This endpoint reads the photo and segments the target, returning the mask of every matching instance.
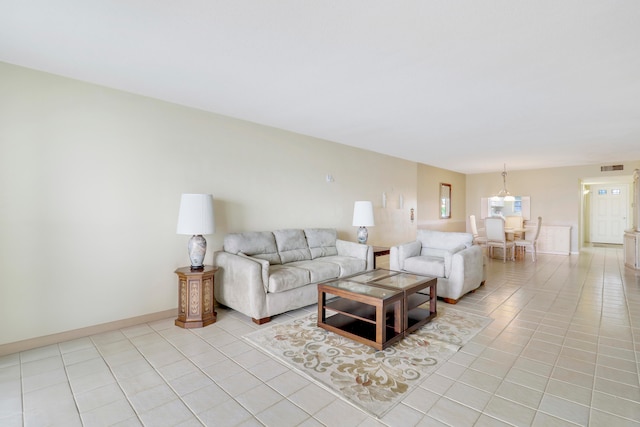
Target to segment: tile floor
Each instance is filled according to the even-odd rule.
[[[464,298],[456,307],[492,317],[493,323],[427,379],[380,421],[372,418],[246,344],[240,337],[258,327],[248,319],[230,310],[219,309],[219,322],[203,329],[186,330],[173,326],[173,318],[0,357],[0,424],[4,426],[278,426],[524,426],[640,426],[640,274],[624,268],[622,248],[587,248],[578,256],[541,255],[535,264],[528,258],[514,262],[489,261],[486,286]],[[276,317],[274,321],[284,321],[301,312]]]

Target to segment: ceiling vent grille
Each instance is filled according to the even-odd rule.
[[[609,166],[601,166],[601,172],[612,171],[619,171],[623,170],[623,165],[611,165]]]

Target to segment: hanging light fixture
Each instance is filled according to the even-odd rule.
[[[503,188],[496,195],[491,198],[494,200],[502,199],[505,201],[515,201],[515,197],[511,195],[511,194],[507,189],[506,181],[507,173],[506,168],[506,164],[504,164],[504,169],[501,175],[502,175],[503,181]]]

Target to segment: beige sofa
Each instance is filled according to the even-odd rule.
[[[447,232],[428,230],[417,230],[417,240],[390,248],[390,269],[437,277],[437,295],[449,303],[455,304],[462,296],[484,284],[485,279],[484,256],[481,247],[473,244],[473,235],[469,233]]]
[[[290,229],[277,231],[236,233],[225,236],[222,250],[214,253],[214,263],[218,268],[215,278],[215,295],[217,302],[240,312],[252,318],[254,322],[260,324],[268,322],[274,315],[309,305],[317,302],[317,283],[373,269],[373,251],[371,246],[338,239],[336,229],[316,228],[314,229]]]

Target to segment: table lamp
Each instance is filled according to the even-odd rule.
[[[188,251],[191,264],[191,270],[195,271],[204,269],[203,263],[206,251],[206,239],[202,236],[208,234],[213,234],[215,230],[213,203],[212,194],[182,194],[179,212],[177,228],[177,234],[192,235],[188,243]]]
[[[354,205],[353,221],[352,225],[359,227],[357,234],[357,239],[359,243],[364,244],[367,242],[368,234],[367,226],[374,226],[373,206],[371,201],[356,201]]]

